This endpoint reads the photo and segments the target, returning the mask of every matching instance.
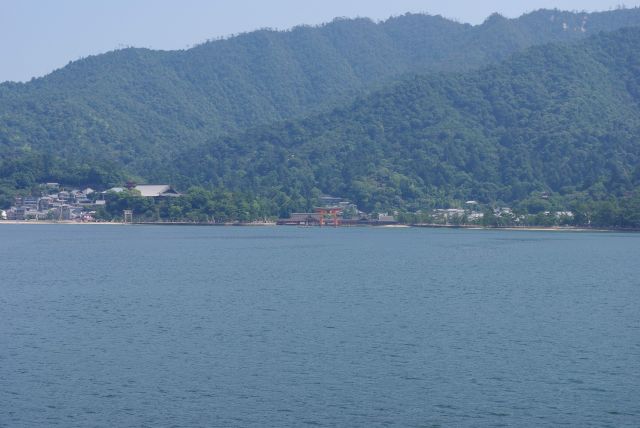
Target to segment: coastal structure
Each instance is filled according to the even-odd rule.
[[[89,187],[82,189],[64,189],[57,183],[42,183],[38,193],[16,197],[13,206],[6,210],[0,210],[0,220],[19,221],[70,221],[89,222],[101,220],[133,222],[132,206],[139,203],[142,208],[140,219],[149,223],[184,221],[188,223],[214,224],[212,216],[193,218],[181,212],[181,205],[167,199],[183,196],[168,184],[137,185],[129,182],[126,187],[115,187],[103,192],[97,192]],[[365,213],[348,199],[325,195],[317,199],[319,203],[312,212],[297,212],[278,220],[275,224],[305,226],[356,226],[360,225],[389,226],[404,224],[460,227],[466,225],[477,225],[489,227],[521,226],[534,223],[548,226],[572,224],[574,213],[570,211],[545,211],[532,214],[523,214],[507,206],[490,207],[475,201],[466,201],[461,208],[437,208],[426,211],[404,212],[397,211]],[[113,194],[123,192],[128,189],[137,190],[124,199]],[[166,213],[168,207],[179,213],[169,218]],[[226,223],[245,224],[234,219]],[[134,204],[129,197],[139,198]],[[112,214],[117,209],[123,216]],[[141,202],[140,198],[148,199]]]
[[[358,209],[356,205],[350,201],[341,197],[337,197],[329,195],[322,195],[318,198],[319,206],[314,208],[314,212],[293,213],[287,218],[278,219],[277,224],[282,225],[314,225],[323,226],[327,224],[334,226],[361,223],[368,220],[368,215]]]
[[[287,218],[282,218],[277,221],[277,225],[314,226],[347,226],[370,225],[380,226],[397,224],[397,212],[372,215],[366,213],[358,209],[356,205],[347,199],[326,195],[319,197],[320,206],[314,208],[314,212],[293,213]]]

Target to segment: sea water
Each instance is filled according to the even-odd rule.
[[[185,426],[529,426],[640,426],[640,234],[356,228],[0,225],[0,427],[60,426],[64,427]]]

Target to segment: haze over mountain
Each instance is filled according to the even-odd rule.
[[[510,201],[524,200],[537,190],[571,195],[587,191],[593,197],[622,194],[638,186],[638,67],[639,30],[624,30],[579,41],[591,35],[640,24],[640,8],[590,14],[542,10],[511,21],[494,14],[478,27],[430,16],[407,15],[376,24],[368,20],[338,20],[320,27],[300,27],[287,32],[260,31],[204,44],[186,51],[167,52],[127,49],[80,60],[46,77],[25,84],[0,84],[0,174],[4,195],[46,180],[107,186],[128,177],[169,180],[180,185],[209,185],[275,201],[280,214],[307,207],[321,191],[351,198],[367,209],[398,208],[417,209],[467,198]],[[552,43],[517,54],[502,65],[491,65],[527,48],[545,43]]]

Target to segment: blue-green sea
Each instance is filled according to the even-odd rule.
[[[0,427],[263,427],[336,426],[343,427],[612,426],[640,427],[640,234],[360,228],[0,225]]]

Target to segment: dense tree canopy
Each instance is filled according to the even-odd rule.
[[[263,30],[177,52],[127,49],[78,61],[46,77],[25,84],[0,84],[0,206],[8,206],[15,191],[27,192],[41,182],[54,181],[103,189],[128,180],[167,182],[192,191],[182,200],[142,210],[147,217],[178,218],[184,212],[199,218],[250,219],[310,209],[322,192],[349,198],[369,212],[396,209],[407,212],[458,205],[469,198],[488,204],[510,204],[535,215],[553,209],[571,209],[590,223],[627,225],[634,216],[640,179],[640,30],[633,27],[583,38],[594,33],[640,23],[639,8],[595,14],[577,14],[542,10],[511,21],[494,14],[481,26],[469,26],[426,15],[407,15],[376,24],[367,20],[338,20],[321,27],[300,27],[287,32]],[[114,207],[129,203],[114,197]]]
[[[206,183],[235,190],[267,193],[277,189],[302,200],[321,192],[349,197],[367,210],[398,208],[419,209],[469,199],[486,202],[501,201],[510,203],[526,199],[534,192],[549,192],[567,196],[567,200],[581,196],[594,200],[623,195],[636,189],[640,182],[640,29],[626,29],[610,34],[602,34],[577,45],[536,47],[517,55],[503,64],[460,75],[441,74],[415,77],[360,99],[345,107],[309,118],[257,129],[233,136],[213,139],[209,144],[183,153],[173,164],[173,178],[185,184]]]
[[[308,115],[349,100],[356,94],[392,82],[402,75],[438,71],[465,71],[504,59],[509,55],[536,44],[577,40],[593,34],[640,23],[640,8],[588,14],[543,10],[512,20],[494,15],[478,26],[457,23],[438,16],[409,14],[378,23],[365,19],[340,19],[319,27],[297,27],[289,31],[262,30],[222,40],[211,41],[184,51],[154,51],[146,49],[125,49],[82,59],[39,79],[23,84],[0,84],[0,156],[10,156],[13,150],[36,150],[69,159],[116,161],[133,173],[149,170],[150,163],[171,157],[178,148],[199,145],[213,135],[244,130],[254,126]]]

